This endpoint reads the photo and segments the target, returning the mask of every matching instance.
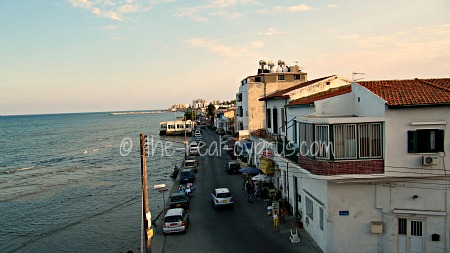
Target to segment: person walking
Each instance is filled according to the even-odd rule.
[[[273,213],[273,218],[274,228],[274,232],[278,232],[280,231],[279,228],[279,216],[277,210],[274,210]]]
[[[253,189],[252,185],[250,184],[252,183],[248,183],[246,186],[247,194],[248,198],[248,202],[251,203],[252,203]]]

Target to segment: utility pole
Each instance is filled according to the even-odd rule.
[[[140,138],[140,144],[141,166],[142,187],[143,209],[144,210],[142,220],[143,218],[145,234],[146,248],[145,253],[151,253],[151,238],[153,235],[153,231],[151,227],[152,223],[150,209],[149,211],[148,194],[148,178],[147,171],[146,148],[146,144],[147,136],[141,133]]]
[[[186,132],[186,115],[184,118],[184,135],[185,151],[185,159],[187,158],[188,150],[187,136],[185,135],[187,135]]]

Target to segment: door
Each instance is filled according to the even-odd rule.
[[[398,218],[398,253],[421,253],[425,252],[424,248],[424,239],[423,235],[424,221],[422,220],[403,218]]]

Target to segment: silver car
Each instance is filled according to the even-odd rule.
[[[217,188],[212,191],[211,196],[212,200],[212,204],[214,208],[223,207],[228,207],[233,208],[234,206],[234,200],[228,188]]]
[[[163,223],[163,231],[164,235],[171,233],[183,232],[184,234],[187,230],[187,227],[189,223],[189,214],[182,208],[173,208],[175,209],[170,209],[166,212]]]

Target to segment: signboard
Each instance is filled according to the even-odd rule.
[[[339,211],[339,216],[349,216],[349,211],[347,210],[343,211]]]
[[[273,158],[274,156],[274,151],[270,149],[264,149],[262,152],[262,158]]]

